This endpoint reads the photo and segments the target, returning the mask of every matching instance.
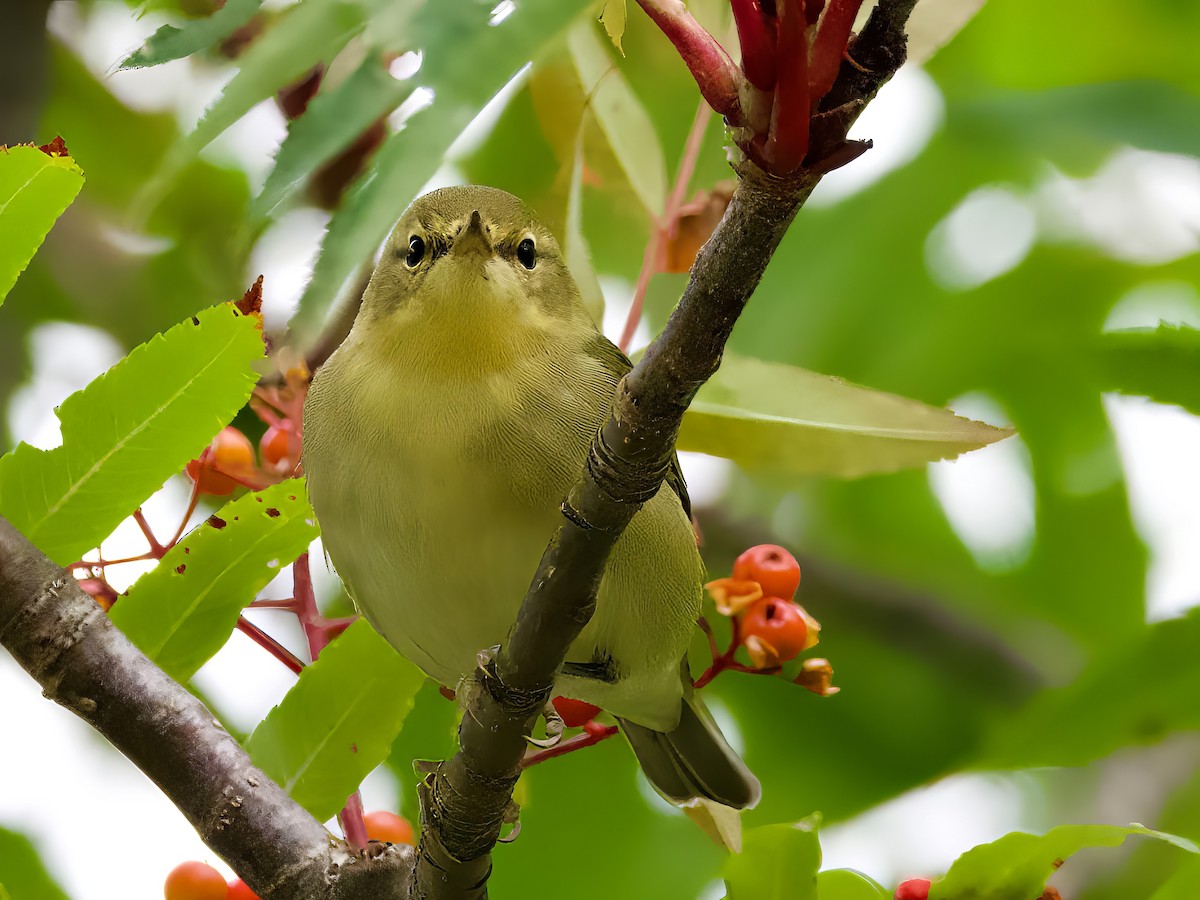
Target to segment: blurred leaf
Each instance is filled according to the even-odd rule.
[[[817,896],[822,900],[891,900],[890,893],[868,876],[851,869],[834,869],[819,872],[817,876]]]
[[[184,57],[209,47],[225,38],[252,19],[263,0],[226,0],[222,6],[206,17],[190,21],[181,27],[162,26],[146,41],[145,45],[134,52],[120,64],[121,70],[155,65]]]
[[[0,897],[5,896],[5,889],[13,900],[69,900],[68,896],[55,882],[45,867],[32,843],[22,834],[0,827]]]
[[[728,891],[728,900],[817,900],[817,872],[820,866],[821,854],[817,831],[820,821],[819,813],[793,824],[768,825],[748,830],[743,835],[742,853],[731,854],[726,863],[724,875]]]
[[[147,656],[178,681],[186,681],[225,644],[244,607],[288,564],[305,551],[318,533],[302,479],[290,479],[225,504],[213,517],[197,527],[164,556],[157,567],[142,576],[112,608],[110,618]]]
[[[718,372],[702,388],[684,417],[678,448],[731,458],[743,466],[799,473],[851,477],[921,465],[934,460],[951,458],[1009,436],[1012,432],[956,416],[949,411],[790,366],[726,354]]]
[[[296,684],[252,733],[245,746],[255,763],[321,822],[337,813],[365,776],[385,759],[426,677],[413,665],[398,655],[364,620],[359,619],[323,650],[317,660],[302,672]]]
[[[288,134],[275,157],[275,164],[255,202],[256,213],[265,215],[292,193],[305,177],[346,148],[371,124],[397,107],[412,91],[415,85],[412,80],[400,81],[392,76],[378,54],[369,53],[351,75],[331,89],[318,91],[301,116],[290,121]]]
[[[1195,414],[1200,414],[1200,386],[1195,375],[1200,369],[1200,331],[1189,327],[1162,324],[1153,329],[1133,329],[1110,332],[1103,335],[1100,341],[1100,362],[1103,372],[1103,386],[1125,393],[1144,395],[1157,402],[1176,404]]]
[[[62,427],[63,445],[47,451],[23,444],[0,459],[0,511],[51,559],[65,566],[100,544],[132,511],[193,457],[247,400],[257,378],[253,366],[264,354],[257,318],[240,315],[233,304],[223,304],[204,311],[133,350],[125,359],[63,402],[57,412]]]
[[[624,34],[627,22],[627,11],[626,0],[606,0],[599,17],[607,34],[618,51],[623,55],[622,39]]]
[[[74,199],[83,185],[83,173],[70,156],[53,156],[33,146],[17,146],[0,151],[0,305],[43,241],[53,224]]]
[[[602,327],[605,305],[604,295],[592,264],[582,225],[582,182],[584,167],[582,122],[576,140],[576,150],[570,172],[562,250],[566,263],[579,288],[585,306],[597,328]]]
[[[441,695],[439,684],[427,678],[416,694],[412,708],[394,741],[387,764],[400,783],[400,813],[414,822],[419,820],[420,813],[417,786],[423,776],[415,771],[413,762],[419,759],[448,759],[458,751],[459,704]]]
[[[1200,858],[1191,858],[1176,870],[1173,874],[1148,900],[1194,900],[1200,896]]]
[[[400,132],[392,135],[374,156],[371,170],[349,190],[331,222],[313,276],[304,292],[293,328],[313,327],[323,309],[337,293],[344,281],[374,252],[404,208],[439,167],[448,148],[486,103],[589,3],[584,0],[523,0],[508,17],[491,26],[489,8],[475,4],[427,4],[415,12],[408,27],[411,45],[423,53],[424,63],[418,80],[435,95],[430,107],[415,113]]]
[[[1195,661],[1195,648],[1200,646],[1200,606],[1180,618],[1159,622],[1138,635],[1130,635],[1127,646],[1098,657],[1072,685],[1043,692],[1013,718],[997,723],[978,765],[990,768],[1010,768],[1051,765],[1080,765],[1103,756],[1124,745],[1151,743],[1175,731],[1200,728],[1200,712],[1193,700],[1200,692],[1200,668]]]
[[[582,18],[568,33],[568,43],[575,66],[588,97],[588,108],[596,119],[632,188],[642,203],[649,217],[656,219],[664,212],[667,189],[666,166],[656,130],[648,114],[605,49],[590,18]]]
[[[984,4],[984,0],[924,0],[916,5],[905,29],[908,37],[907,48],[907,61],[914,64],[920,64],[926,61],[947,44],[965,27]]]
[[[1066,858],[1085,848],[1104,846],[1118,846],[1130,835],[1144,835],[1162,840],[1193,853],[1200,853],[1200,849],[1184,838],[1151,830],[1139,825],[1124,827],[1108,825],[1064,825],[1053,829],[1043,836],[1014,831],[991,843],[978,846],[960,856],[942,878],[933,882],[928,900],[1029,900],[1043,891],[1047,881]]]

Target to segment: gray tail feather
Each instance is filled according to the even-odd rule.
[[[679,725],[671,732],[659,732],[623,719],[618,720],[647,778],[658,791],[671,801],[681,804],[696,798],[705,798],[736,809],[754,807],[761,795],[760,783],[729,745],[698,697],[690,696],[684,698]]]

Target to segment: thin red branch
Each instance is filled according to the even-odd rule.
[[[338,818],[347,842],[356,849],[361,849],[367,846],[368,840],[364,818],[364,811],[360,792],[356,791],[348,799]]]
[[[167,548],[160,544],[155,536],[146,519],[140,506],[134,511],[133,516],[148,543],[150,549],[149,552],[153,558],[161,558],[165,553]]]
[[[523,768],[527,768],[550,759],[570,753],[599,743],[617,734],[619,730],[618,726],[598,726],[549,748],[529,754],[525,757],[521,764]]]
[[[776,46],[774,26],[763,13],[760,0],[731,0],[732,11],[738,34],[741,53],[741,67],[748,81],[760,90],[771,91],[776,85]]]
[[[743,121],[740,99],[743,76],[722,45],[691,16],[682,0],[638,0],[639,4],[676,48],[695,80],[703,97],[714,110],[722,115],[733,125],[741,125]]]
[[[263,630],[243,617],[239,617],[236,627],[295,673],[299,674],[305,667],[305,663]]]
[[[837,77],[848,43],[853,25],[863,0],[830,0],[813,43],[808,77],[811,100],[818,100],[829,93]]]
[[[199,493],[199,482],[193,482],[189,502],[181,521],[175,533],[171,539],[169,546],[173,547],[181,539],[185,532],[189,521],[198,503]]]
[[[799,168],[808,150],[811,111],[808,65],[808,48],[803,0],[779,0],[778,79],[764,154],[772,174],[781,175],[790,174]]]

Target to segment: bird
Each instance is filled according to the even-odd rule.
[[[489,186],[442,187],[420,197],[404,212],[383,247],[351,329],[339,348],[315,371],[304,406],[302,463],[326,553],[359,611],[392,646],[436,681],[452,690],[476,669],[479,651],[503,643],[561,515],[561,502],[582,471],[591,441],[611,411],[615,387],[633,365],[594,325],[554,235],[518,197]],[[573,643],[554,683],[554,694],[595,705],[615,716],[650,782],[662,796],[681,806],[702,798],[736,810],[753,806],[762,794],[759,782],[728,743],[692,688],[685,655],[701,608],[704,570],[692,527],[687,489],[676,457],[659,491],[637,512],[613,548],[600,584],[594,615]]]

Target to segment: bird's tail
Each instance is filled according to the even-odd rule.
[[[761,795],[761,784],[727,742],[699,698],[690,692],[684,697],[679,725],[670,732],[659,732],[623,719],[618,720],[648,780],[661,794],[674,803],[683,804],[697,798],[705,798],[735,809],[754,807]]]

